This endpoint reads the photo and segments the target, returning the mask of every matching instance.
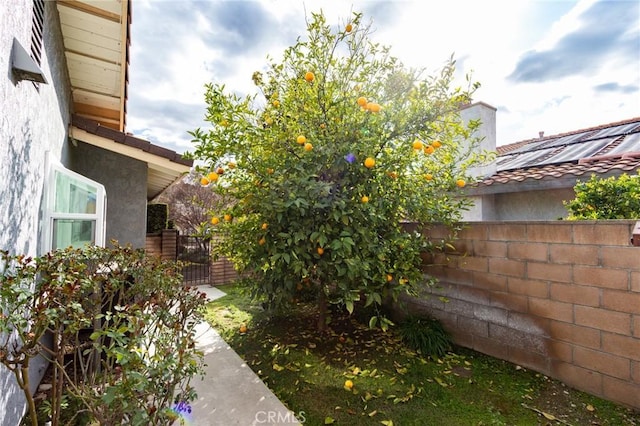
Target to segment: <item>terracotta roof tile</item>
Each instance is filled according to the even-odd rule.
[[[92,134],[110,139],[121,144],[136,148],[167,159],[175,163],[188,166],[193,166],[193,160],[184,158],[182,155],[174,151],[151,143],[143,139],[135,137],[129,134],[122,132],[103,126],[96,121],[74,114],[72,117],[72,124],[76,127]]]

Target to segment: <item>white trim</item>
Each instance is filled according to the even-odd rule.
[[[106,232],[106,191],[103,185],[84,176],[68,169],[58,162],[51,158],[51,154],[47,151],[45,155],[45,165],[46,175],[44,188],[43,207],[43,218],[41,250],[45,253],[51,251],[53,247],[53,233],[54,219],[88,220],[95,221],[95,227],[94,244],[100,246],[105,246]],[[57,188],[57,184],[56,173],[69,177],[76,181],[90,186],[96,188],[96,200],[95,213],[67,213],[54,211]]]

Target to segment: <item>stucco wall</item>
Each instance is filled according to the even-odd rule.
[[[41,68],[49,84],[41,84],[38,89],[30,82],[14,82],[10,66],[13,41],[14,37],[29,51],[32,14],[32,2],[25,0],[0,2],[0,119],[0,249],[31,255],[39,255],[39,218],[44,183],[45,152],[50,151],[53,157],[64,164],[67,160],[66,142],[70,105],[69,101],[70,91],[64,56],[60,54],[62,47],[59,20],[55,2],[45,2],[45,17],[42,64]],[[0,365],[0,425],[17,425],[24,411],[24,399],[11,374]],[[37,385],[46,367],[43,362],[35,362],[32,369],[33,388]]]
[[[562,189],[550,189],[537,191],[519,192],[499,194],[495,194],[494,199],[494,218],[490,220],[502,221],[525,220],[536,220],[541,221],[552,220],[556,220],[560,218],[566,218],[568,213],[562,202],[571,200],[576,197],[573,188],[564,188]]]
[[[424,297],[405,299],[412,311],[426,313],[440,319],[454,336],[458,344],[532,369],[560,380],[573,387],[616,402],[640,409],[640,248],[629,245],[635,221],[555,221],[551,222],[486,222],[469,224],[460,234],[460,239],[454,244],[458,252],[438,255],[426,261],[426,272],[440,280],[438,288],[424,288]],[[445,235],[443,228],[435,228],[430,235],[437,240]]]
[[[90,145],[81,141],[77,141],[77,146],[71,146],[72,161],[69,168],[104,185],[107,193],[106,236],[106,245],[109,246],[112,239],[117,240],[121,245],[130,244],[136,248],[144,248],[146,241],[146,188],[148,167],[147,163]]]
[[[557,220],[568,216],[568,212],[563,203],[575,198],[575,193],[572,187],[568,188],[550,189],[521,192],[513,192],[483,195],[471,197],[474,202],[474,206],[463,214],[463,220],[468,222],[483,221],[520,221],[524,220],[541,221]]]

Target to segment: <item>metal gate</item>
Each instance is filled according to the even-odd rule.
[[[178,260],[185,263],[185,265],[182,271],[185,283],[190,285],[203,284],[211,284],[210,267],[211,263],[210,252],[210,240],[205,238],[186,235],[178,235]]]

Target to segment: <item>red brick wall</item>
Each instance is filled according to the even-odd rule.
[[[524,366],[560,380],[573,387],[622,404],[640,408],[640,248],[630,244],[635,221],[556,221],[552,222],[493,222],[471,223],[460,234],[455,253],[435,255],[425,269],[427,273],[441,279],[438,288],[426,289],[423,296],[417,299],[406,299],[411,310],[430,314],[442,321],[460,345]],[[435,239],[443,234],[443,229],[436,228],[430,231]]]

